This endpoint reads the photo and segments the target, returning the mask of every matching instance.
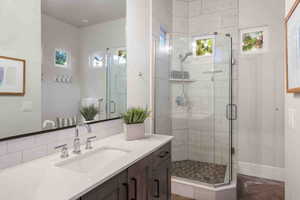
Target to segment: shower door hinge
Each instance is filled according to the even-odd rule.
[[[235,153],[235,148],[233,146],[231,149],[231,154],[234,155]]]

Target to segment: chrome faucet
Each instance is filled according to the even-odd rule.
[[[84,122],[80,123],[78,123],[75,128],[75,136],[73,144],[73,149],[74,147],[73,153],[76,154],[80,154],[81,152],[81,144],[79,136],[79,131],[80,127],[84,126],[87,130],[89,134],[90,133],[92,132],[91,126],[88,124]]]
[[[54,148],[57,150],[57,149],[61,149],[61,156],[59,157],[64,158],[68,158],[69,156],[67,145],[68,144],[63,144],[65,145],[61,145]]]

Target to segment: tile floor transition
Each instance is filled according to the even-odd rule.
[[[265,179],[254,177],[239,174],[237,178],[237,186],[238,200],[284,200],[284,183],[282,182]]]
[[[180,195],[174,195],[173,193],[172,198],[172,200],[194,200],[189,198],[178,196]]]
[[[183,160],[181,161],[176,161],[172,162],[172,176],[175,176],[188,179],[199,181],[205,183],[214,184],[223,183],[224,181],[226,171],[226,167],[225,165],[221,165],[203,162],[190,160]]]

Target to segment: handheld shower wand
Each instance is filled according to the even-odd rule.
[[[182,82],[182,92],[181,96],[177,96],[176,98],[176,102],[178,106],[186,106],[187,104],[187,100],[185,92],[185,84],[186,83]],[[193,55],[193,53],[191,52],[189,52],[184,55],[180,54],[179,57],[181,63],[180,64],[182,76],[182,79],[184,79],[183,63],[188,57]]]

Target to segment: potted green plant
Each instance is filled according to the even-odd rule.
[[[99,113],[99,110],[93,105],[89,105],[91,106],[86,106],[81,108],[80,111],[81,115],[83,116],[86,121],[90,121],[94,120],[95,116]]]
[[[131,108],[126,111],[126,112],[122,114],[122,117],[124,121],[124,130],[126,137],[127,140],[133,140],[140,139],[145,137],[145,127],[144,122],[150,115],[150,113],[146,107],[146,109],[140,108]]]

